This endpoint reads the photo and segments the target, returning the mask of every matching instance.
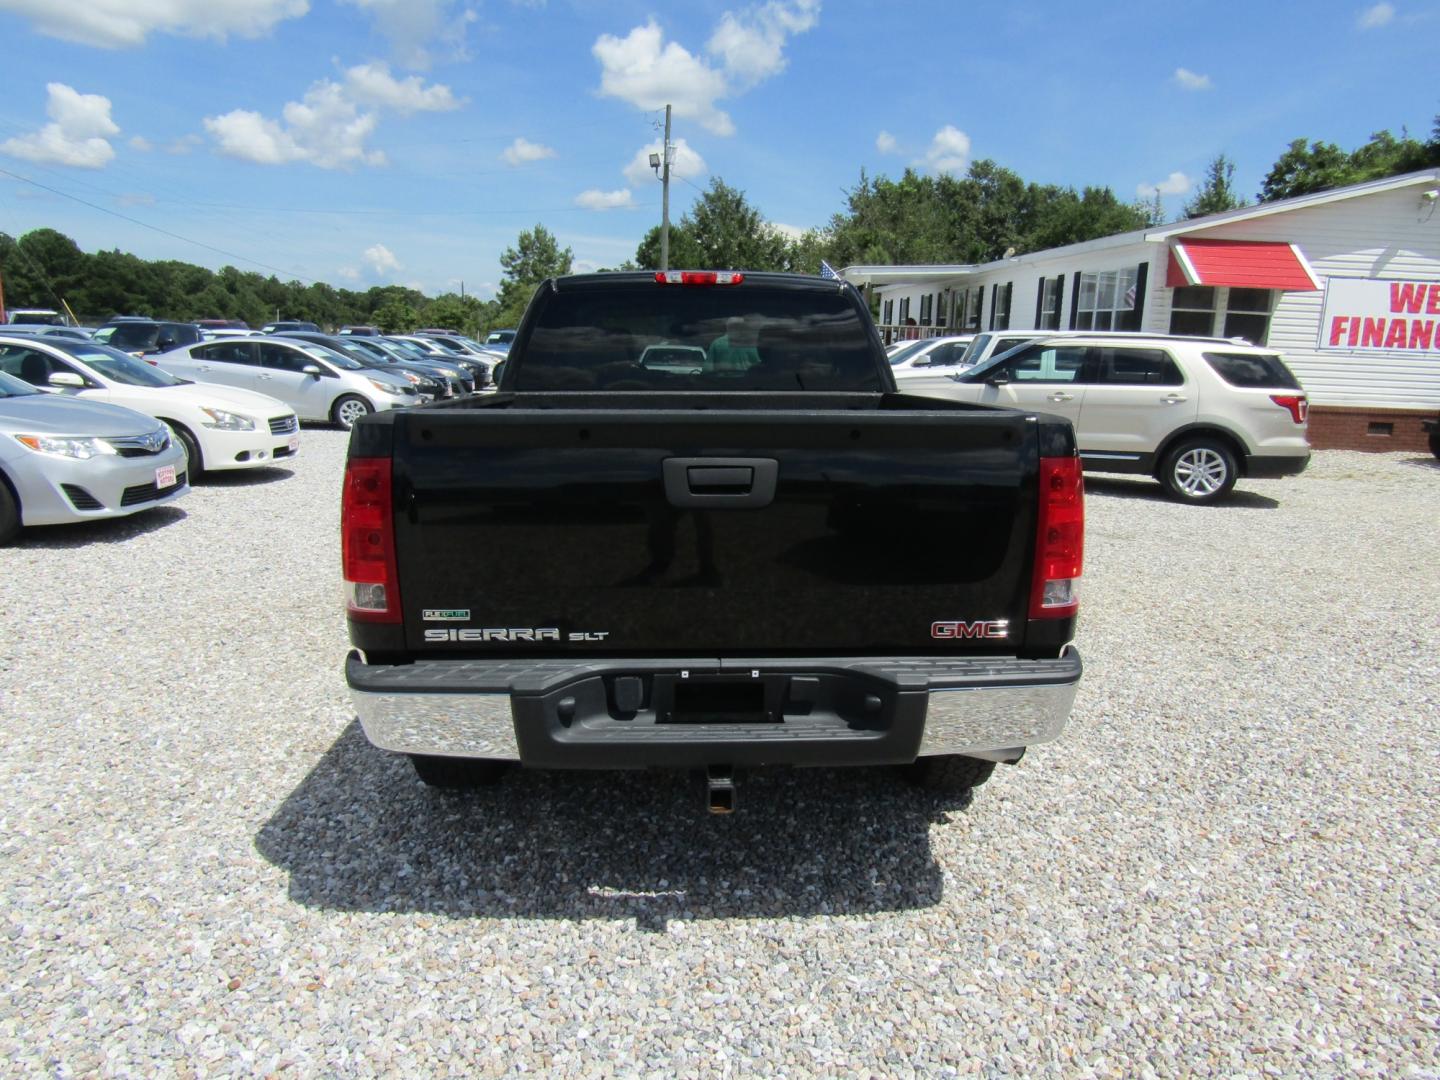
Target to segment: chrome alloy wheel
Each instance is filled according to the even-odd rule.
[[[369,410],[362,401],[352,398],[341,403],[337,410],[337,417],[341,425],[348,429],[361,418],[368,414]]]
[[[1198,446],[1186,451],[1176,458],[1172,466],[1175,485],[1188,496],[1198,498],[1213,496],[1225,486],[1229,473],[1229,464],[1223,456],[1210,447]]]

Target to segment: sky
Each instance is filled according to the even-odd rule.
[[[1236,187],[1250,199],[1290,140],[1305,136],[1353,149],[1382,127],[1426,138],[1440,107],[1440,0],[1065,4],[811,0],[663,4],[586,0],[0,0],[0,39],[6,42],[0,113],[0,232],[55,227],[88,251],[111,249],[360,289],[387,283],[490,297],[501,279],[500,255],[523,231],[543,223],[585,270],[621,264],[661,216],[661,187],[645,159],[660,148],[664,105],[673,105],[671,218],[677,221],[714,176],[737,188],[778,229],[824,227],[862,173],[898,177],[905,169],[962,174],[973,160],[988,158],[1037,183],[1110,186],[1123,200],[1159,194],[1173,217],[1220,152],[1236,163]]]

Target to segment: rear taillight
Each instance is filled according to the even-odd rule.
[[[1308,401],[1305,395],[1270,395],[1270,400],[1276,404],[1286,409],[1290,412],[1293,422],[1297,424],[1304,424],[1308,416]]]
[[[1029,616],[1033,619],[1052,619],[1073,617],[1078,612],[1078,580],[1082,573],[1084,524],[1083,483],[1079,457],[1047,457],[1040,460],[1038,521],[1036,552]]]
[[[394,540],[391,471],[391,461],[387,458],[354,458],[347,462],[342,498],[341,519],[342,562],[347,612],[351,618],[368,621],[398,623],[401,619]]]
[[[703,285],[738,285],[744,281],[744,274],[740,272],[726,271],[660,271],[655,273],[655,282],[662,284]]]

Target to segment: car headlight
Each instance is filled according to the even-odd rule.
[[[94,437],[74,437],[39,435],[15,435],[16,440],[34,452],[83,460],[99,456],[112,456],[119,453],[111,444],[103,439]]]
[[[370,379],[369,381],[372,386],[381,392],[393,395],[403,395],[404,391],[400,387],[374,379]]]
[[[254,430],[255,426],[254,420],[245,416],[220,409],[205,407],[201,407],[200,411],[211,418],[208,422],[202,420],[202,426],[214,429],[237,431],[247,431]]]
[[[406,371],[398,372],[410,382],[418,386],[425,383],[424,379],[412,372]]]

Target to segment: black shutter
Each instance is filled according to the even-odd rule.
[[[990,302],[991,310],[989,326],[991,330],[995,329],[995,323],[998,300],[998,293],[999,287],[998,283],[993,283],[991,293]]]
[[[975,287],[976,308],[975,317],[975,328],[977,332],[984,330],[984,289],[982,284]]]
[[[1132,310],[1125,313],[1125,330],[1138,331],[1142,329],[1148,271],[1148,262],[1142,262],[1137,268],[1135,301]]]
[[[1056,283],[1056,308],[1055,315],[1056,321],[1053,329],[1059,329],[1061,322],[1065,276],[1062,274],[1057,276]]]
[[[1036,309],[1035,319],[1033,325],[1034,329],[1043,329],[1044,325],[1043,318],[1044,312],[1043,308],[1046,280],[1043,276],[1039,279],[1037,292]]]
[[[1073,330],[1077,328],[1078,305],[1078,299],[1082,274],[1077,272],[1072,287],[1071,308],[1069,324],[1069,329]]]

